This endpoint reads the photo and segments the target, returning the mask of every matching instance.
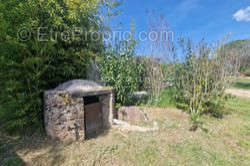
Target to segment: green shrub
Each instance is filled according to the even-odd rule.
[[[111,86],[115,89],[116,103],[123,105],[128,105],[133,104],[133,98],[132,93],[138,90],[142,84],[140,77],[144,71],[143,63],[140,63],[140,61],[137,61],[135,54],[136,41],[134,37],[134,26],[132,23],[131,34],[131,38],[127,40],[122,41],[118,41],[113,48],[108,49],[100,61],[100,74],[102,82],[106,85]]]
[[[241,89],[250,90],[250,79],[246,78],[240,78],[242,79],[239,78],[236,80],[235,81],[233,84],[233,88]]]
[[[0,120],[1,128],[11,131],[18,129],[20,131],[28,126],[36,128],[41,126],[43,118],[42,109],[43,109],[42,96],[44,90],[50,89],[65,81],[73,79],[85,78],[86,65],[91,57],[100,55],[103,49],[102,39],[95,41],[88,38],[75,39],[71,38],[66,41],[59,37],[56,41],[50,40],[43,42],[37,40],[37,31],[39,27],[46,27],[48,31],[53,29],[55,35],[67,30],[71,30],[75,27],[81,27],[85,33],[92,30],[99,31],[101,26],[97,24],[98,17],[96,16],[98,4],[96,0],[87,1],[79,0],[74,3],[70,1],[48,0],[44,1],[36,0],[31,1],[23,0],[13,0],[9,1],[0,1],[0,65],[0,85],[1,89],[0,94]],[[24,42],[17,37],[18,31],[23,28],[27,28],[30,32],[30,39]]]
[[[224,99],[225,97],[224,92],[228,85],[231,77],[235,75],[238,70],[235,66],[236,59],[229,53],[225,51],[224,47],[219,46],[214,48],[210,46],[203,41],[197,45],[193,45],[191,41],[182,39],[181,42],[184,51],[185,59],[184,63],[176,65],[175,70],[175,88],[179,90],[176,94],[176,99],[181,104],[180,106],[186,110],[188,110],[191,115],[191,120],[193,123],[193,129],[195,130],[200,124],[200,116],[204,113],[210,113],[215,116],[221,117],[220,111],[224,104]]]
[[[163,90],[160,95],[159,100],[155,103],[154,104],[155,106],[160,107],[176,107],[177,105],[175,98],[176,90],[174,87],[170,87],[168,88]]]
[[[140,85],[140,81],[138,78],[142,69],[142,66],[136,62],[134,50],[135,46],[135,43],[131,41],[129,42],[125,41],[119,44],[121,46],[122,44],[124,48],[123,50],[125,51],[115,50],[113,49],[107,52],[103,58],[100,63],[100,69],[101,79],[104,83],[105,85],[112,86],[115,90],[116,102],[123,105],[128,105],[133,103],[132,98],[132,93],[138,90]]]
[[[245,76],[250,76],[250,67],[249,67],[243,71],[243,74],[247,75]]]

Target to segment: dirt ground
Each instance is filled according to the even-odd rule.
[[[227,92],[225,93],[230,94],[234,96],[245,98],[250,98],[250,91],[248,87],[249,87],[250,83],[250,77],[243,76],[238,78],[234,81],[238,84],[238,86],[233,86],[225,91]],[[239,86],[240,83],[241,86]]]
[[[228,94],[229,94],[240,97],[249,98],[250,98],[250,90],[239,89],[233,88],[229,88],[231,89],[227,89],[226,92]]]

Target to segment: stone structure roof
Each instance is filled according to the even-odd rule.
[[[77,79],[79,80],[72,80],[64,83],[60,85],[54,89],[52,90],[55,91],[66,91],[75,96],[80,97],[96,95],[105,94],[108,92],[112,91],[112,88],[102,86],[95,82],[87,80],[83,80]]]

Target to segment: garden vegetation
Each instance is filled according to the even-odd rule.
[[[189,112],[193,124],[191,129],[195,130],[201,124],[200,117],[207,112],[220,118],[225,101],[225,90],[239,70],[248,73],[249,63],[242,63],[249,61],[249,47],[239,48],[237,43],[227,44],[221,43],[212,47],[204,41],[194,45],[189,39],[180,38],[180,46],[176,47],[173,41],[169,38],[165,40],[160,39],[149,42],[149,56],[136,56],[135,22],[131,24],[131,37],[127,40],[118,39],[113,43],[104,42],[103,38],[93,38],[89,36],[93,31],[101,34],[108,29],[103,21],[102,16],[108,17],[120,13],[114,10],[119,5],[119,1],[79,0],[14,0],[0,2],[0,84],[1,88],[0,95],[0,121],[1,127],[9,131],[21,130],[27,127],[35,127],[42,128],[43,116],[43,91],[54,88],[59,84],[72,79],[87,79],[86,71],[91,61],[96,58],[101,81],[104,85],[111,86],[115,89],[116,102],[121,105],[130,105],[135,103],[132,97],[133,92],[140,90],[146,90],[150,93],[149,104],[151,105],[158,102],[163,103],[160,95],[164,89],[171,87],[171,102],[175,102],[175,105]],[[169,27],[164,17],[151,14],[149,18],[149,31],[153,31],[159,34],[163,31],[169,31]],[[181,47],[183,51],[180,62],[176,60],[176,54]]]
[[[91,58],[102,55],[104,45],[102,39],[94,40],[89,37],[83,37],[84,34],[88,34],[93,31],[100,32],[104,29],[104,24],[101,19],[99,8],[108,9],[106,14],[110,16],[112,10],[119,3],[94,0],[77,0],[73,1],[69,0],[12,0],[10,1],[1,1],[0,4],[0,67],[0,120],[1,128],[11,131],[17,130],[21,131],[27,127],[41,128],[43,120],[43,106],[42,99],[43,91],[49,89],[54,88],[59,84],[72,79],[82,79],[86,78],[86,68]],[[73,38],[72,33],[77,35],[77,38]],[[81,33],[74,28],[80,28]]]

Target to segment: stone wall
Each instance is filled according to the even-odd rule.
[[[45,129],[48,136],[53,139],[64,140],[74,140],[83,139],[85,138],[84,123],[84,104],[83,98],[76,98],[71,96],[68,92],[60,91],[48,91],[44,93],[44,115]]]
[[[44,93],[44,115],[45,129],[48,136],[53,139],[57,139],[61,141],[66,141],[83,140],[85,139],[84,106],[84,99],[83,97],[71,95],[68,91],[51,90]],[[102,106],[103,125],[106,130],[112,126],[113,116],[113,108],[114,100],[112,91],[110,91],[106,94],[97,95]],[[96,91],[95,94],[99,94]]]

